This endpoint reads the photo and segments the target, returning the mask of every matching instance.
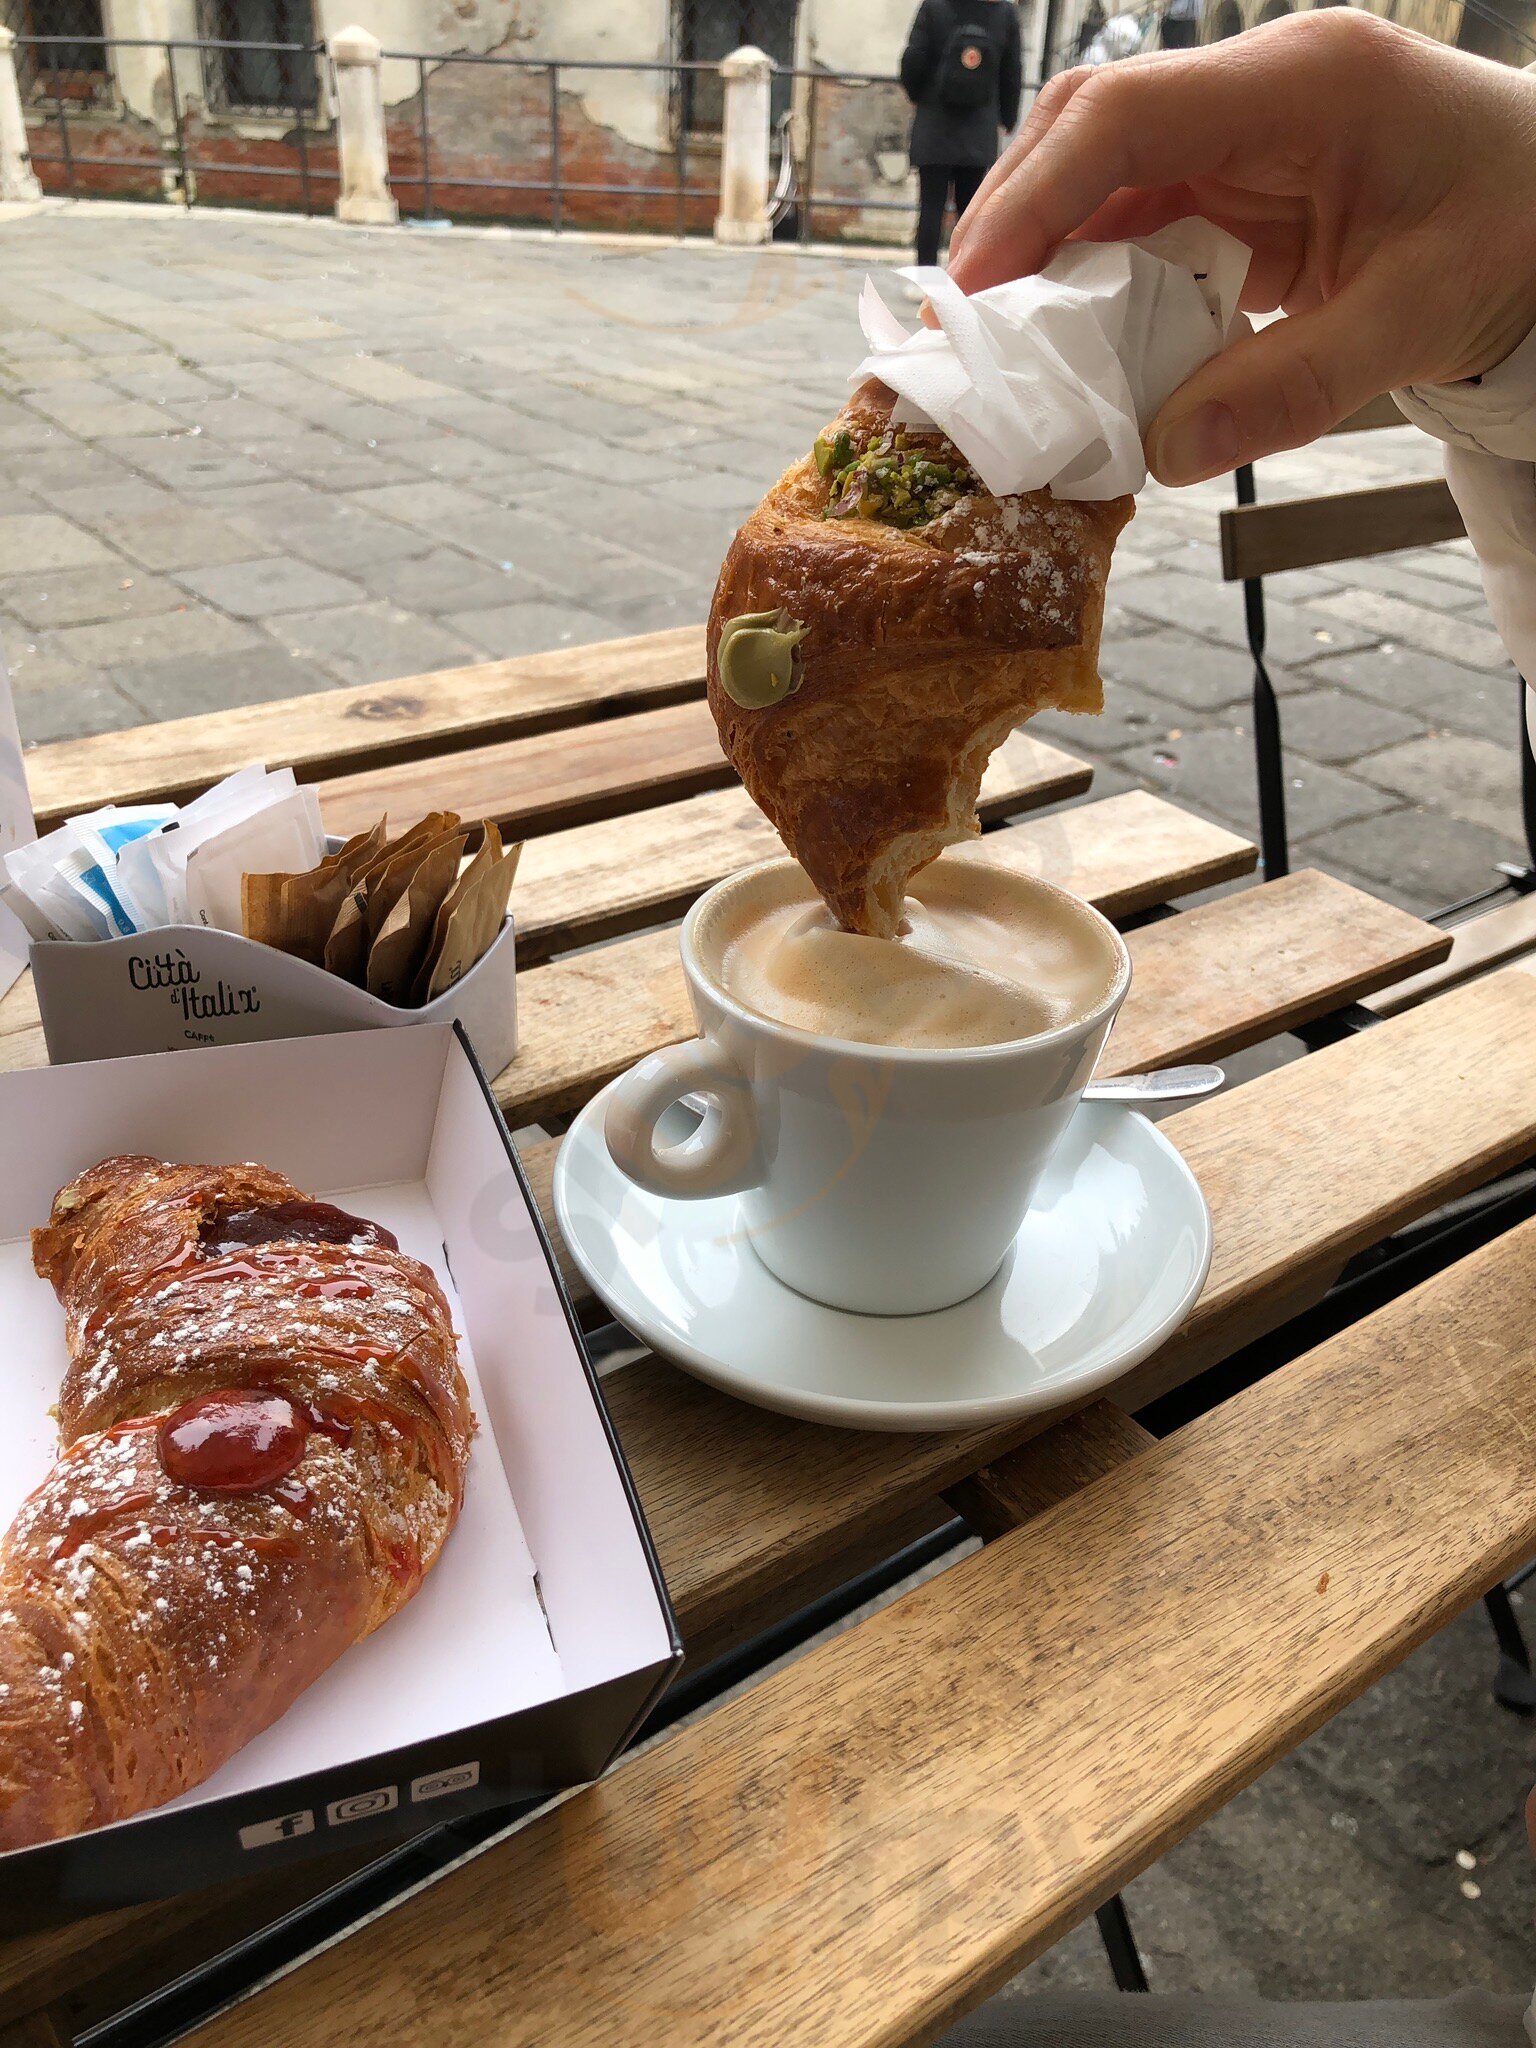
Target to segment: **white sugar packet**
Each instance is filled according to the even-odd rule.
[[[202,840],[187,856],[185,867],[186,897],[190,921],[240,934],[243,930],[242,881],[246,874],[307,873],[325,857],[326,843],[316,790],[305,786],[292,788]]]
[[[121,928],[102,894],[85,879],[95,860],[67,822],[42,838],[25,842],[6,853],[3,863],[8,901],[34,938],[58,938],[85,941],[116,936]]]
[[[941,326],[909,332],[866,279],[859,314],[870,351],[850,381],[876,377],[900,394],[893,424],[938,426],[955,443],[990,492],[1002,496],[1050,487],[1061,498],[1100,500],[1139,490],[1146,478],[1142,436],[1166,397],[1248,325],[1237,307],[1251,257],[1246,245],[1206,220],[1184,220],[1136,242],[1069,243],[1038,273],[966,297],[942,270],[914,267],[898,272],[925,291]]]
[[[157,895],[164,905],[164,923],[213,922],[206,899],[201,897],[199,912],[192,911],[189,890],[189,865],[198,850],[248,819],[267,812],[293,796],[297,787],[292,769],[270,771],[257,764],[238,771],[181,808],[177,820],[161,832],[124,849],[119,862],[127,862],[129,886],[144,901]],[[316,865],[325,851],[322,836],[308,866]]]

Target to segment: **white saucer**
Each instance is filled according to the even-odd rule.
[[[825,1423],[889,1432],[964,1429],[1056,1407],[1105,1386],[1152,1352],[1182,1322],[1200,1293],[1212,1255],[1209,1211],[1189,1167],[1158,1129],[1135,1111],[1107,1103],[1079,1107],[1000,1275],[976,1295],[948,1310],[913,1316],[864,1316],[813,1303],[768,1274],[739,1232],[737,1196],[689,1201],[654,1196],[636,1187],[612,1163],[601,1133],[606,1090],[578,1115],[557,1156],[553,1195],[564,1243],[599,1297],[634,1335],[704,1381],[754,1404]],[[672,1140],[685,1136],[696,1118],[676,1109]]]

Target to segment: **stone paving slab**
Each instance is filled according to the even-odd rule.
[[[865,265],[855,258],[469,234],[424,237],[257,216],[50,205],[0,211],[0,631],[30,742],[702,619],[729,531],[838,406],[861,348],[854,308]],[[1271,1998],[1441,1994],[1462,1983],[1528,1988],[1535,1884],[1518,1810],[1536,1766],[1529,1729],[1489,1704],[1490,1641],[1474,1611],[1131,1886],[1129,1905],[1161,1988],[1258,1989]],[[1295,854],[1420,911],[1470,893],[1521,846],[1515,779],[1516,680],[1490,628],[1470,550],[1456,543],[1271,579],[1269,653],[1284,709]],[[1241,592],[1220,582],[1216,519],[1231,490],[1221,481],[1176,494],[1149,488],[1119,553],[1106,614],[1104,719],[1042,719],[1040,728],[1096,761],[1096,793],[1148,785],[1241,830],[1256,824]],[[1439,451],[1408,428],[1338,440],[1261,464],[1260,495],[1290,498],[1436,474]],[[1106,1981],[1091,1922],[1021,1978],[1019,1988]]]

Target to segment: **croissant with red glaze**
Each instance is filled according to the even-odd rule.
[[[121,1156],[94,1166],[63,1188],[33,1242],[34,1263],[64,1304],[70,1363],[60,1398],[60,1457],[0,1543],[0,1851],[122,1820],[198,1784],[282,1713],[338,1656],[403,1606],[434,1562],[459,1513],[473,1422],[448,1305],[433,1275],[380,1226],[304,1196],[282,1175],[256,1165],[211,1167]]]
[[[1014,726],[1044,708],[1098,713],[1103,703],[1096,658],[1113,541],[1134,511],[1130,497],[1079,503],[1042,490],[1000,499],[988,493],[953,444],[935,429],[892,427],[894,393],[868,382],[818,438],[815,451],[782,475],[733,539],[718,580],[708,626],[708,695],[725,753],[843,927],[887,938],[899,929],[908,879],[946,846],[979,831],[974,806],[988,758]]]

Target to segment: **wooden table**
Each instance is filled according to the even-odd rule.
[[[959,1508],[986,1543],[734,1699],[633,1752],[605,1778],[469,1854],[386,1913],[198,2029],[198,2044],[580,2044],[893,2045],[928,2039],[1083,1917],[1536,1546],[1535,1381],[1536,1223],[1518,1227],[1157,1441],[1130,1416],[1313,1306],[1356,1254],[1528,1160],[1536,1148],[1536,977],[1506,969],[1353,1034],[1175,1116],[1166,1127],[1200,1178],[1215,1218],[1215,1263],[1189,1322],[1106,1400],[1067,1416],[954,1436],[867,1436],[818,1428],[738,1405],[649,1356],[612,1370],[604,1388],[644,1500],[695,1667],[743,1642]],[[690,630],[66,743],[30,757],[42,822],[95,802],[194,789],[249,759],[293,760],[342,830],[388,806],[401,820],[438,802],[490,813],[530,839],[517,889],[523,1047],[496,1090],[515,1129],[557,1122],[645,1051],[691,1032],[671,923],[706,884],[776,844],[715,750],[702,700],[702,635]],[[1117,1070],[1233,1051],[1331,1016],[1444,956],[1444,934],[1338,881],[1306,872],[1156,917],[1160,905],[1251,873],[1255,850],[1238,836],[1139,791],[1017,820],[1088,785],[1086,766],[1020,734],[994,760],[983,796],[992,858],[1063,882],[1129,925],[1136,979],[1107,1058]],[[238,1954],[215,1985],[231,1995],[295,1946],[314,1945],[434,1866],[407,1858],[380,1878],[333,1863],[0,1943],[0,2018],[20,2040],[58,2042],[295,1912],[287,1932]],[[29,983],[0,1003],[0,1061],[15,1067],[44,1057]],[[555,1139],[531,1132],[524,1150],[545,1210]],[[595,1328],[604,1311],[568,1268],[579,1314]]]

